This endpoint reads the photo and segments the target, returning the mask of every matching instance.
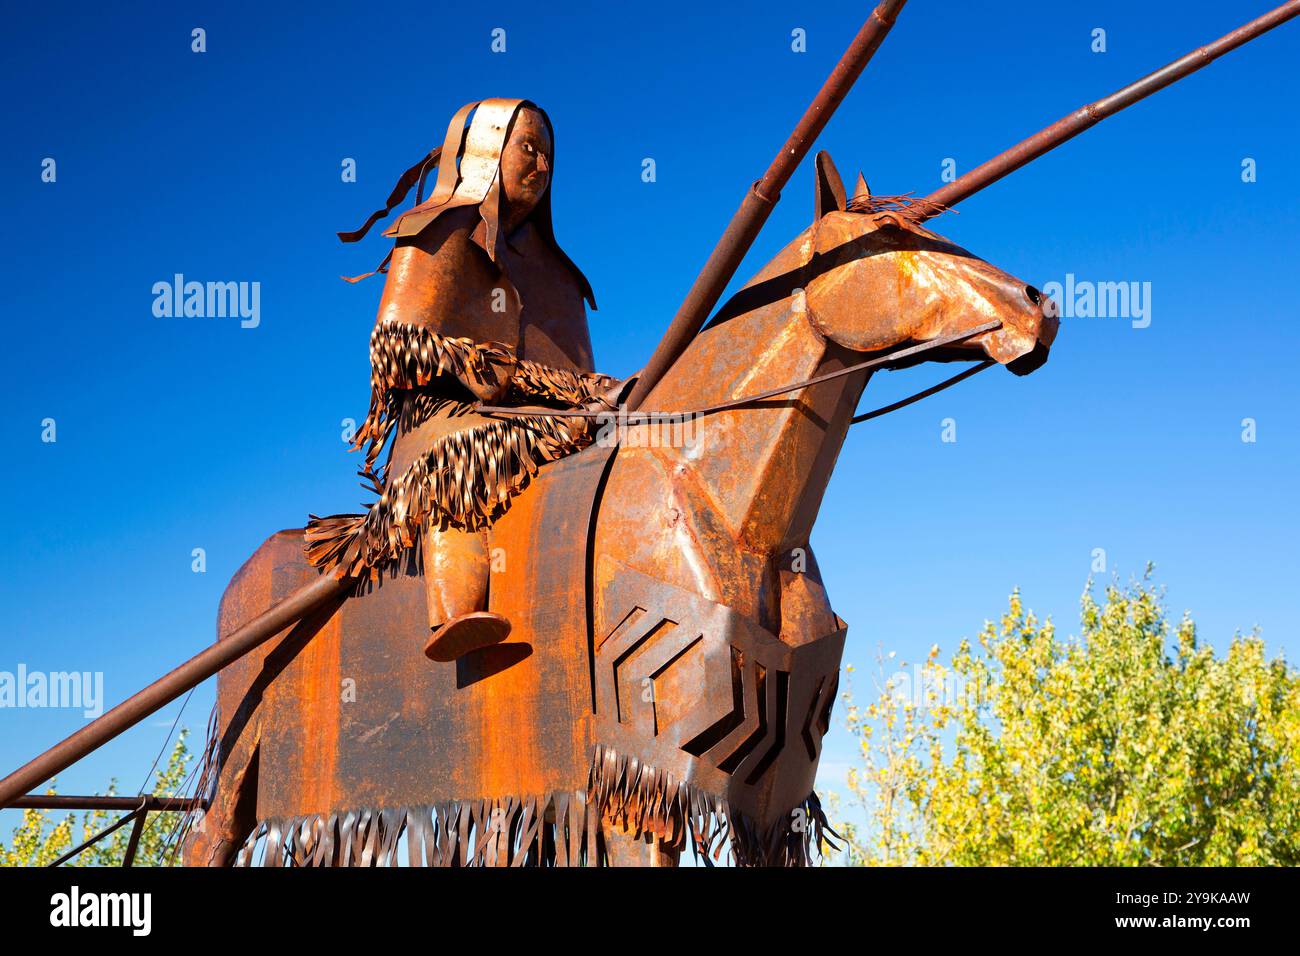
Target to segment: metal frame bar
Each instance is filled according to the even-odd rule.
[[[144,796],[133,797],[123,796],[33,794],[15,799],[5,809],[91,810],[129,810],[137,808],[143,804],[148,812],[176,812],[207,808],[205,802],[196,798]]]
[[[134,823],[123,858],[122,867],[127,868],[132,866],[146,822],[148,815],[147,811],[142,810],[136,814]]]
[[[154,812],[183,812],[206,808],[205,801],[193,798],[161,797],[150,795],[131,797],[68,795],[27,795],[14,801],[6,808],[13,809],[83,810],[124,810],[129,811],[109,826],[47,865],[53,867],[60,866],[130,821],[134,822],[121,867],[132,867],[149,813]]]

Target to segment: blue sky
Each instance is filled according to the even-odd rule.
[[[339,435],[341,419],[365,415],[368,339],[381,285],[338,281],[375,264],[385,241],[343,247],[334,238],[382,202],[398,173],[438,141],[457,106],[487,96],[528,96],[547,108],[558,130],[554,216],[559,240],[592,281],[600,308],[590,321],[599,369],[623,376],[644,362],[749,182],[758,177],[860,24],[868,4],[743,4],[494,4],[488,10],[396,2],[369,9],[352,4],[28,5],[10,12],[4,41],[4,229],[3,498],[10,510],[0,583],[0,669],[103,671],[111,705],[211,642],[217,601],[230,575],[267,535],[316,513],[355,509],[362,497]],[[933,228],[1036,286],[1065,279],[1151,282],[1151,326],[1116,318],[1067,320],[1048,366],[1025,380],[998,369],[908,410],[853,429],[812,540],[837,610],[851,625],[846,661],[865,666],[879,647],[913,660],[934,642],[948,649],[1001,611],[1012,588],[1070,630],[1095,547],[1123,580],[1154,560],[1174,614],[1190,609],[1212,643],[1258,625],[1274,652],[1300,651],[1295,548],[1297,308],[1287,289],[1300,249],[1294,179],[1300,152],[1293,88],[1300,24],[1290,24],[1102,125],[974,198]],[[962,172],[1071,110],[1264,12],[1269,0],[1227,6],[1194,0],[980,4],[915,0],[822,137],[847,181],[861,168],[879,193],[935,190],[946,158]],[[261,321],[154,318],[151,287],[174,276],[262,283]],[[62,776],[63,792],[93,792],[115,775],[133,792],[177,715],[176,704]],[[0,768],[7,772],[84,723],[78,711],[0,710]],[[742,270],[742,281],[811,220],[811,164],[804,163]],[[863,407],[894,400],[953,371],[926,367],[876,378]],[[822,786],[836,790],[850,751],[840,730],[827,748]],[[198,690],[182,721],[200,735],[212,698],[211,682]],[[189,51],[193,27],[206,28],[208,53]],[[489,51],[492,28],[506,28],[507,53]],[[941,420],[956,418],[958,442],[940,441]],[[807,53],[790,51],[792,29],[807,30]],[[357,160],[358,182],[341,182],[343,158]],[[40,441],[44,418],[57,420],[57,443]],[[641,182],[643,158],[656,159],[657,183]],[[207,573],[191,572],[191,550],[206,550]],[[1106,29],[1107,52],[1091,52],[1093,28]],[[1242,419],[1256,419],[1258,441],[1241,441]],[[57,160],[57,182],[40,181],[45,157]],[[1241,182],[1245,157],[1257,161],[1257,182]]]

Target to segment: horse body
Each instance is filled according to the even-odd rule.
[[[616,449],[598,444],[547,469],[492,528],[493,567],[488,605],[514,623],[510,641],[449,664],[432,664],[419,652],[428,630],[419,568],[405,567],[368,593],[328,609],[224,672],[219,682],[220,764],[212,806],[187,851],[190,862],[221,863],[262,851],[268,863],[394,863],[401,842],[412,864],[669,862],[688,839],[706,847],[726,842],[741,863],[802,863],[822,818],[812,791],[822,735],[828,730],[846,627],[831,608],[807,540],[868,372],[857,372],[773,399],[705,416],[687,442],[663,442],[666,426],[631,424]],[[1040,364],[1056,330],[1033,289],[896,214],[846,211],[841,191],[836,202],[737,293],[652,392],[644,410],[696,409],[853,365],[858,353],[925,341],[996,319],[1003,327],[969,339],[952,358],[977,352],[1023,371]],[[273,536],[240,571],[223,600],[219,632],[224,634],[316,574],[302,558],[300,531]],[[819,194],[834,193],[819,162]]]

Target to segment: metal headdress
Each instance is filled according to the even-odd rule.
[[[416,206],[402,214],[384,234],[397,239],[416,237],[446,211],[471,204],[479,208],[481,220],[472,237],[498,267],[502,269],[501,246],[506,240],[499,227],[502,203],[500,171],[501,156],[519,111],[527,107],[537,111],[546,124],[552,143],[552,171],[554,167],[554,129],[545,111],[529,100],[494,98],[465,104],[451,119],[442,146],[434,149],[404,173],[391,193],[385,208],[374,212],[358,231],[337,234],[343,242],[354,242],[363,237],[377,220],[386,216],[418,182]],[[590,308],[595,309],[594,295],[585,276],[559,246],[554,234],[551,210],[551,189],[549,184],[529,218],[544,240],[554,249],[574,275]],[[433,191],[427,200],[419,201],[426,178],[435,167],[438,173]],[[375,271],[386,272],[388,258]]]

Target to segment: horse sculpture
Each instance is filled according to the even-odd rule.
[[[421,568],[410,563],[366,592],[313,614],[220,674],[212,804],[185,846],[188,863],[290,865],[672,865],[688,841],[707,862],[726,848],[739,865],[804,865],[826,826],[813,789],[822,737],[829,727],[846,627],[831,608],[808,544],[817,511],[869,371],[862,370],[749,405],[713,412],[681,429],[644,421],[547,468],[493,526],[489,606],[516,622],[510,639],[449,664],[433,664],[420,653],[426,628]],[[927,358],[989,358],[1023,375],[1043,363],[1058,326],[1038,291],[913,222],[903,204],[870,197],[863,182],[850,201],[825,153],[817,157],[816,219],[729,301],[649,396],[643,411],[701,408],[847,368],[865,353],[880,354],[1001,323]],[[238,572],[221,601],[219,632],[223,634],[315,577],[298,528],[271,537]]]

